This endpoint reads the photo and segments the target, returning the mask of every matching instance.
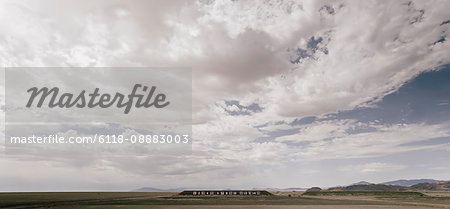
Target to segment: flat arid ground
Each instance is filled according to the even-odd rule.
[[[277,193],[273,196],[228,197],[211,196],[207,197],[179,196],[175,193],[139,192],[66,192],[62,193],[0,193],[0,208],[137,208],[154,208],[161,209],[176,208],[180,209],[209,208],[214,208],[218,209],[227,208],[240,208],[251,209],[255,208],[268,209],[276,208],[287,209],[292,209],[296,208],[303,209],[311,208],[324,209],[338,208],[361,209],[366,208],[370,209],[397,208],[403,209],[412,208],[418,209],[425,208],[450,208],[450,193],[443,192],[437,193],[397,192],[338,192],[323,194],[312,194],[297,192],[283,193],[285,192]]]

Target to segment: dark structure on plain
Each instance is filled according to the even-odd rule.
[[[202,196],[269,196],[274,195],[269,192],[264,190],[186,190],[178,194],[181,195]]]

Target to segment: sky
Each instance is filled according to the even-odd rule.
[[[232,188],[239,189],[275,187],[279,188],[346,185],[363,180],[376,183],[400,179],[430,178],[449,181],[450,135],[450,47],[448,40],[450,24],[450,3],[446,1],[342,1],[270,1],[223,1],[217,0],[183,1],[105,0],[81,1],[68,0],[14,1],[0,0],[0,63],[2,68],[11,67],[184,67],[192,69],[192,153],[188,155],[104,156],[93,153],[77,157],[61,154],[45,155],[36,154],[11,155],[0,152],[0,191],[126,191],[142,187],[171,188]],[[1,85],[2,114],[4,119],[5,86]]]

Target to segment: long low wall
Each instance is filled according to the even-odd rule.
[[[252,196],[270,195],[274,195],[264,190],[187,190],[180,193],[178,194],[180,195],[184,195],[203,196]]]

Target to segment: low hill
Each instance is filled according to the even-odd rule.
[[[327,190],[332,191],[393,191],[391,192],[406,191],[407,189],[408,188],[401,186],[390,185],[376,184],[361,184],[359,185],[353,185],[342,187],[336,187],[330,188]]]
[[[350,184],[353,185],[367,185],[374,184],[366,181],[361,181],[356,183]]]
[[[450,191],[450,181],[439,181],[441,182],[431,183],[422,183],[416,184],[411,186],[410,189],[414,190],[427,191]]]
[[[419,192],[404,191],[400,192],[390,191],[333,191],[323,190],[321,191],[315,191],[305,192],[300,196],[370,196],[383,197],[396,198],[401,197],[406,198],[404,197],[411,198],[417,198],[424,197],[425,195]]]
[[[377,192],[399,192],[412,191],[410,192],[417,191],[450,191],[450,181],[440,181],[433,183],[421,183],[410,186],[389,185],[381,184],[354,184],[349,186],[345,186],[333,187],[326,190],[321,190],[315,187],[309,192],[323,192],[346,191],[354,191]]]
[[[306,190],[306,192],[318,192],[322,191],[322,189],[318,187],[313,187],[311,188]]]

